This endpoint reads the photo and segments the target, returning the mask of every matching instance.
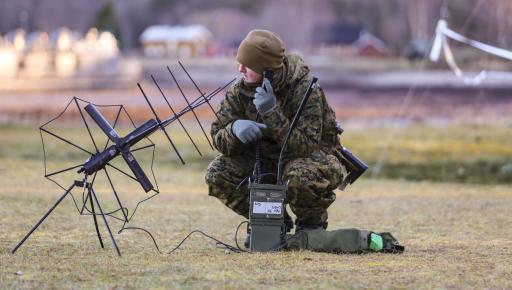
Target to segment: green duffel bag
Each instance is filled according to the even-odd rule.
[[[323,229],[316,229],[314,230],[302,230],[292,235],[287,235],[286,240],[286,245],[288,250],[309,250],[319,252],[335,253],[339,254],[344,253],[357,253],[372,252],[395,253],[402,253],[405,249],[389,232],[377,233],[366,230],[354,229],[342,229],[331,231],[327,231]]]

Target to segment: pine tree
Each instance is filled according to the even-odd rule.
[[[98,30],[103,31],[109,31],[114,34],[114,35],[118,41],[120,47],[122,47],[122,38],[121,27],[115,13],[112,3],[108,2],[99,10],[96,16],[95,20],[94,25]]]

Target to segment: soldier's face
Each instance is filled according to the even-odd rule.
[[[262,74],[260,74],[243,65],[244,64],[240,64],[239,67],[239,72],[240,72],[243,74],[244,80],[246,83],[261,83],[263,78]]]

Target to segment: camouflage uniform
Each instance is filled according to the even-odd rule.
[[[246,185],[236,188],[247,177],[252,175],[255,159],[255,143],[243,144],[233,133],[231,128],[234,121],[241,119],[254,120],[266,124],[261,141],[262,172],[276,173],[279,153],[292,119],[311,80],[308,67],[304,65],[302,59],[295,55],[287,55],[284,59],[284,66],[280,73],[275,76],[272,84],[277,101],[276,109],[258,118],[257,110],[252,102],[256,87],[250,87],[241,80],[230,88],[221,104],[218,113],[219,119],[212,124],[211,133],[216,149],[222,153],[211,162],[207,170],[206,181],[209,187],[209,195],[216,197],[237,213],[247,218],[249,209],[248,196],[249,191]],[[346,174],[346,169],[342,164],[336,150],[339,145],[334,112],[329,106],[320,87],[316,86],[312,92],[295,129],[293,130],[285,153],[283,175],[284,180],[289,182],[288,201],[292,210],[297,217],[297,224],[326,226],[327,216],[327,209],[337,197],[333,191],[341,184]]]

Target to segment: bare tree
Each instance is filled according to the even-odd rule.
[[[82,0],[8,0],[0,1],[0,32],[4,33],[21,26],[29,30],[52,30],[63,25],[84,32],[93,24],[99,10],[107,1],[113,4],[115,16],[120,20],[124,44],[128,47],[138,47],[138,37],[146,26],[156,24],[199,24],[208,25],[212,31],[232,36],[239,34],[242,38],[249,28],[261,27],[270,28],[281,34],[287,43],[292,47],[306,48],[312,45],[313,35],[320,32],[316,28],[335,23],[350,23],[363,26],[367,30],[384,40],[394,51],[399,52],[413,39],[429,39],[433,35],[436,23],[440,16],[440,10],[443,5],[450,12],[449,24],[456,30],[479,40],[506,47],[511,45],[512,13],[512,0],[272,0],[220,0],[216,1],[202,0],[102,0],[98,1]]]
[[[502,47],[510,47],[510,38],[512,27],[512,22],[511,18],[512,10],[512,2],[509,0],[494,0],[496,9],[497,31],[497,43]]]

